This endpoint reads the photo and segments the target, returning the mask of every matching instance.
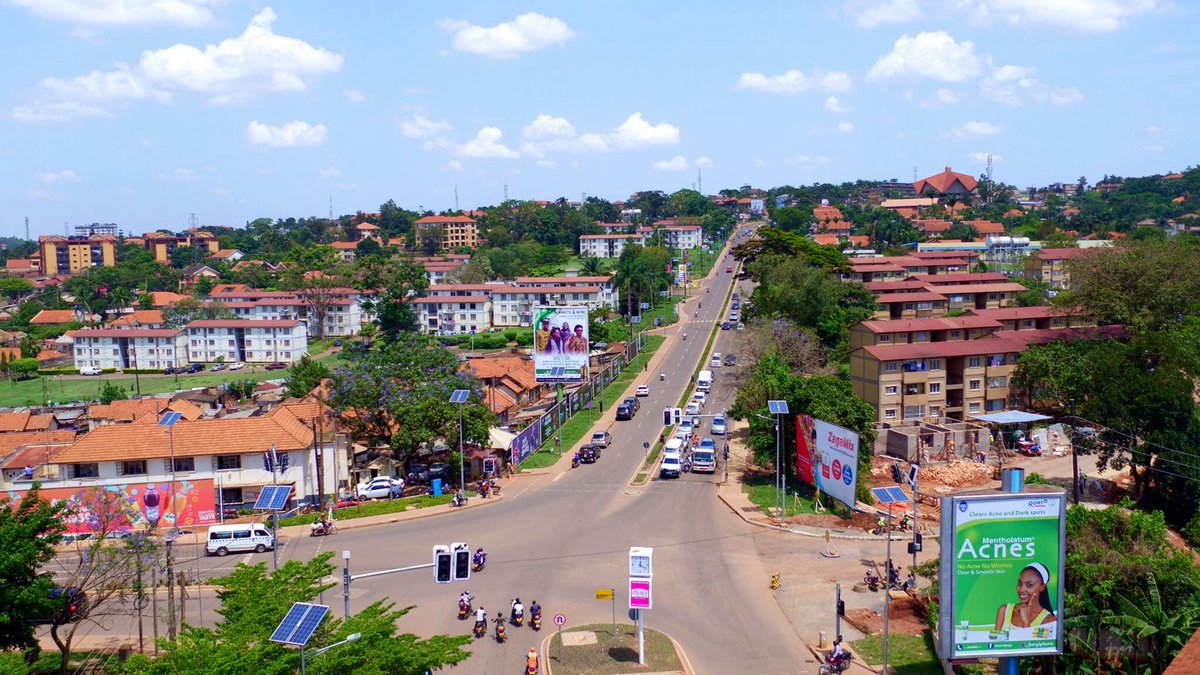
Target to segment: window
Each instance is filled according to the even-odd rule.
[[[904,419],[915,419],[924,417],[924,406],[917,405],[919,406],[905,406],[903,409],[903,413]]]
[[[1007,388],[1007,377],[993,377],[987,379],[987,389]]]
[[[928,361],[928,365],[929,370],[941,370],[942,365],[940,359],[932,359]]]
[[[961,339],[961,331],[957,330],[952,330],[950,334],[951,339],[956,340]]]
[[[979,379],[970,379],[969,382],[969,390],[974,391],[979,391],[981,382]]]
[[[1021,325],[1025,328],[1032,328],[1033,326],[1033,321],[1031,320],[1024,320]]]
[[[68,466],[67,474],[70,479],[93,478],[98,477],[98,463],[81,463],[79,464],[73,464]]]
[[[933,418],[941,417],[941,406],[930,406],[930,417],[935,417]]]
[[[220,455],[215,458],[217,470],[224,470],[241,469],[241,455]]]
[[[914,342],[926,342],[929,340],[929,336],[928,332],[918,332],[914,334]]]
[[[896,409],[886,409],[884,413],[885,419],[894,420],[896,417]]]
[[[885,395],[892,396],[898,393],[898,385],[890,385],[885,387]]]
[[[989,367],[1003,366],[1007,364],[1007,360],[1005,355],[994,355],[989,357],[988,362]]]
[[[973,402],[969,404],[969,413],[976,413],[980,412],[980,402]]]
[[[885,372],[893,372],[897,371],[898,365],[896,362],[887,362],[885,365]]]
[[[940,394],[942,386],[940,382],[933,382],[929,384],[929,394]]]
[[[880,334],[878,340],[879,343],[891,343],[891,334]]]
[[[977,356],[973,356],[969,358],[968,367],[972,368],[976,368],[981,367],[981,357]]]
[[[118,475],[143,475],[147,473],[146,468],[146,462],[142,460],[117,461],[117,471]]]

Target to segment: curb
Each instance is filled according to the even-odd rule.
[[[485,507],[490,503],[497,503],[504,500],[505,496],[502,490],[502,494],[487,498],[476,497],[470,500],[465,507],[454,507],[448,504],[444,510],[436,506],[408,510],[395,513],[343,520],[337,526],[338,530],[357,529],[375,525],[390,524],[402,521],[421,519]],[[279,536],[288,538],[308,536],[307,531],[308,525],[294,525],[280,528]],[[335,518],[334,523],[340,522]]]

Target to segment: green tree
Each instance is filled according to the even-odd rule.
[[[194,298],[184,298],[173,305],[162,309],[163,318],[165,327],[175,329],[185,328],[191,321],[206,320],[231,319],[235,318],[232,310],[223,303],[212,301],[204,301]]]
[[[301,359],[293,364],[289,370],[287,381],[287,396],[293,398],[304,398],[324,380],[330,376],[330,370],[321,362],[312,359],[307,355],[303,355]]]
[[[608,200],[589,195],[584,202],[581,209],[584,216],[593,221],[610,223],[619,222],[620,216],[620,211]]]
[[[979,239],[979,234],[975,227],[964,223],[960,222],[954,224],[943,234],[941,238],[947,240],[975,241]]]
[[[11,301],[15,300],[33,291],[34,287],[33,283],[26,279],[19,277],[4,277],[0,279],[0,292]]]
[[[138,298],[138,308],[144,310],[150,310],[154,309],[154,297],[149,293],[145,293]]]
[[[9,365],[9,369],[18,380],[29,379],[37,375],[39,368],[39,364],[36,358],[21,358],[10,361]]]
[[[55,547],[62,539],[67,502],[59,500],[52,501],[42,498],[40,484],[35,482],[20,500],[6,499],[0,502],[0,541],[4,542],[4,554],[0,559],[0,651],[15,649],[26,650],[33,661],[40,650],[34,635],[37,619],[44,619],[54,613],[49,591],[55,586],[46,567],[55,556]]]
[[[20,341],[20,354],[22,358],[36,359],[42,350],[40,342],[31,335],[27,335]]]
[[[796,232],[807,235],[812,219],[812,208],[806,209],[788,207],[773,210],[772,215],[774,222],[774,227],[785,232]]]
[[[1129,651],[1127,663],[1132,666],[1131,672],[1140,672],[1143,662],[1149,662],[1152,673],[1162,673],[1172,658],[1187,642],[1200,625],[1200,607],[1192,606],[1182,610],[1168,612],[1164,605],[1155,577],[1151,573],[1147,578],[1147,591],[1145,595],[1114,594],[1118,608],[1112,615],[1105,617],[1105,624],[1113,628]]]
[[[359,266],[353,283],[355,288],[371,292],[361,301],[365,312],[372,317],[379,330],[379,337],[384,340],[391,340],[402,334],[418,331],[418,316],[412,305],[412,299],[425,296],[429,284],[424,269],[409,259],[387,261],[379,266]]]
[[[126,400],[128,396],[126,389],[112,382],[105,382],[102,387],[99,396],[99,403],[106,405],[118,400]]]
[[[593,258],[589,257],[582,260],[580,270],[580,274],[584,276],[602,276],[605,274],[603,261],[599,258]]]

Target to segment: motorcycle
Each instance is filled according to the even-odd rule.
[[[511,618],[512,622],[515,627],[520,627],[523,625],[524,617],[524,613],[522,612],[518,613],[514,612]]]
[[[458,620],[465,620],[472,612],[472,607],[470,602],[465,602],[460,600],[458,608]]]
[[[483,637],[486,633],[487,625],[487,620],[485,619],[481,621],[476,621],[473,630],[473,634],[475,638],[479,638]]]
[[[466,505],[468,500],[465,494],[460,491],[455,493],[453,500],[453,505],[457,507],[462,507]]]
[[[685,340],[686,342],[687,336],[686,332],[682,334],[682,338],[684,342]]]
[[[499,643],[503,643],[506,639],[506,631],[503,619],[502,614],[498,614],[495,624],[495,640]]]
[[[660,372],[659,377],[660,381],[664,381],[665,379],[665,374]]]
[[[538,675],[539,670],[536,662],[528,662],[526,669],[526,675]]]
[[[324,523],[318,523],[310,524],[310,536],[328,536],[336,533],[336,527],[332,522]]]
[[[832,654],[826,658],[824,663],[820,666],[819,675],[831,675],[844,672],[849,669],[850,663],[852,656],[848,653],[844,653],[840,656],[835,658]]]
[[[571,468],[577,468],[580,464],[580,458],[578,454],[573,456],[571,464]]]
[[[479,572],[486,567],[486,557],[478,554],[475,554],[473,562],[472,572]]]
[[[541,627],[542,618],[540,612],[531,615],[530,624],[531,628],[535,631],[539,631]]]
[[[876,592],[879,590],[881,583],[879,576],[875,574],[872,570],[868,569],[864,577],[864,582],[871,592]]]

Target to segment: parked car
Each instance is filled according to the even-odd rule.
[[[185,370],[186,373],[194,373],[203,372],[204,368],[203,364],[197,363],[193,363],[188,366]]]
[[[356,498],[360,501],[364,501],[372,499],[380,499],[393,498],[401,496],[402,488],[402,484],[387,477],[377,477],[367,482],[358,485],[356,491]]]
[[[650,392],[648,385],[641,385],[637,387],[636,394],[637,397],[644,397],[649,396]]]
[[[713,418],[710,429],[710,433],[717,435],[725,435],[727,432],[727,424],[724,417],[718,415]]]
[[[736,366],[736,356],[731,353],[724,356],[724,366]]]
[[[452,470],[449,464],[444,462],[433,462],[429,468],[429,478],[430,482],[436,479],[441,479],[444,483],[450,481],[452,474]]]
[[[54,609],[51,616],[36,619],[36,623],[50,623],[60,625],[79,621],[86,612],[88,605],[88,600],[86,592],[76,587],[55,587],[49,592],[49,597]]]
[[[409,470],[406,476],[406,482],[412,484],[425,484],[429,482],[429,468],[427,464],[421,463],[413,463],[409,465]]]
[[[729,313],[728,320],[733,323],[737,323],[739,320],[739,313],[735,311]]]
[[[181,371],[181,368],[169,367],[163,368],[163,374],[168,375],[174,374]]]
[[[102,374],[102,369],[98,367],[81,367],[79,370],[80,375],[87,376],[98,376]]]
[[[605,431],[595,432],[591,437],[591,444],[604,448],[607,448],[611,443],[611,436],[609,432]]]
[[[601,447],[593,444],[588,444],[580,447],[580,463],[595,463],[600,457],[602,449]]]
[[[241,362],[236,362],[229,365],[227,370],[234,371],[240,370],[245,368],[245,364]]]
[[[226,366],[222,363],[216,363],[211,366],[210,369],[211,372],[216,372],[224,370]]]
[[[635,397],[628,397],[623,400],[622,404],[631,406],[636,414],[640,410],[640,401]]]
[[[723,330],[730,330],[733,326],[734,325],[727,321],[723,322],[722,321],[721,328]]]
[[[287,365],[281,362],[275,362],[268,364],[264,369],[270,371],[286,369]]]
[[[635,414],[633,408],[626,404],[622,404],[617,407],[616,414],[616,419],[619,421],[623,421],[632,420]]]

